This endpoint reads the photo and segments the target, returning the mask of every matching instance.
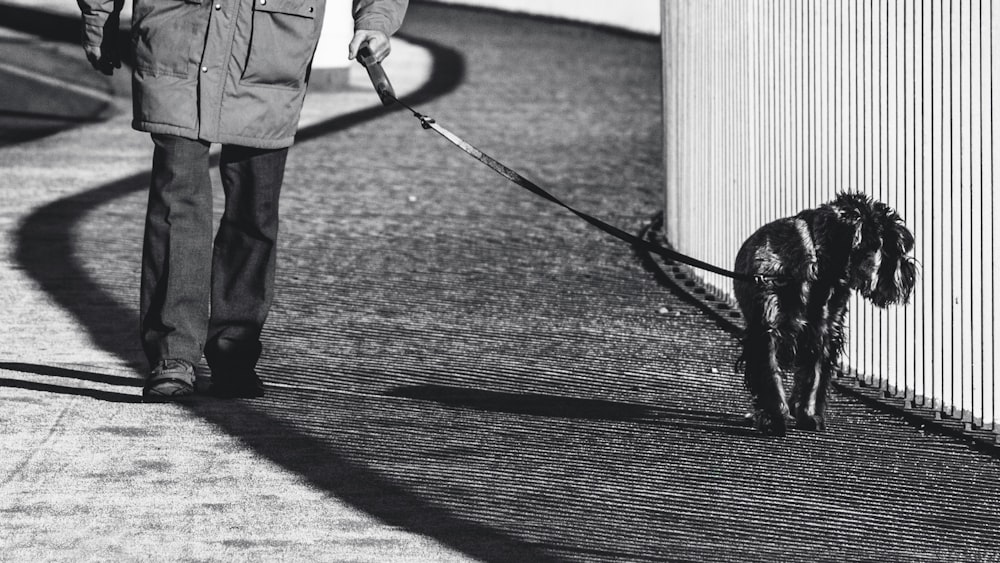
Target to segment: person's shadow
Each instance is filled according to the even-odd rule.
[[[490,527],[451,515],[448,511],[343,455],[333,443],[315,438],[245,402],[196,399],[184,404],[194,413],[215,424],[253,448],[260,455],[309,479],[313,484],[389,524],[429,536],[482,560],[546,561],[551,559],[540,551]],[[75,231],[85,216],[110,202],[144,191],[150,182],[148,172],[118,179],[90,190],[58,199],[33,211],[22,222],[16,233],[16,261],[57,304],[72,314],[100,348],[118,355],[136,367],[145,364],[136,347],[128,345],[113,327],[137,327],[137,311],[125,305],[93,278],[77,253]],[[136,389],[134,394],[8,378],[0,379],[0,385],[51,393],[80,395],[107,401],[129,403],[140,402],[141,380],[21,363],[5,363],[0,369],[45,376],[74,379]],[[400,34],[404,39],[433,53],[433,67],[429,81],[405,99],[414,106],[451,92],[463,82],[465,61],[457,51],[425,40]],[[0,4],[0,19],[6,27],[61,42],[76,43],[80,33],[78,20],[30,8]],[[299,130],[296,138],[299,143],[347,129],[400,108],[373,107],[340,116]],[[119,45],[128,45],[128,30],[122,30],[118,38]],[[131,57],[125,52],[124,62],[128,67]]]

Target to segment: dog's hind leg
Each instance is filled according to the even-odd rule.
[[[786,431],[785,417],[789,414],[777,355],[780,342],[780,335],[776,329],[759,326],[749,327],[743,342],[744,381],[752,400],[754,425],[765,435],[784,436]]]

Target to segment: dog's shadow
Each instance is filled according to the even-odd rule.
[[[642,404],[531,393],[512,393],[438,385],[418,385],[395,388],[385,395],[435,403],[449,407],[517,415],[597,421],[649,423],[681,430],[692,430],[738,436],[752,436],[756,433],[750,428],[742,415],[731,415],[714,412],[663,407]]]

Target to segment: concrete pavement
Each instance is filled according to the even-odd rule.
[[[742,423],[745,397],[734,373],[735,341],[690,301],[657,283],[628,249],[493,174],[421,127],[405,113],[381,110],[363,74],[349,91],[311,97],[289,166],[283,199],[279,288],[260,369],[273,391],[251,402],[201,399],[185,406],[138,404],[143,366],[135,338],[137,273],[149,140],[128,130],[126,114],[0,149],[2,331],[6,349],[0,361],[0,545],[0,557],[12,560],[629,561],[996,561],[1000,470],[993,456],[946,436],[925,433],[888,413],[837,395],[828,431],[763,440]],[[415,3],[387,71],[409,102],[575,204],[634,231],[643,226],[660,201],[659,53],[656,41],[573,25]],[[69,38],[44,40],[73,50]]]
[[[6,29],[3,100],[18,109],[40,107],[34,114],[55,109],[64,119],[24,114],[3,124],[9,146],[0,149],[3,266],[0,270],[4,350],[0,364],[0,521],[0,561],[254,560],[461,561],[469,559],[432,540],[389,525],[332,497],[294,473],[257,454],[239,439],[179,406],[139,404],[143,366],[134,339],[135,319],[106,319],[97,338],[66,307],[19,263],[19,229],[33,211],[53,201],[87,194],[104,183],[144,175],[152,152],[148,136],[131,131],[125,71],[109,81],[89,68],[76,45]],[[82,251],[98,260],[85,268],[121,277],[134,290],[138,254],[135,247],[109,261],[103,243],[92,246],[80,239],[60,243],[44,236],[39,258],[60,271]],[[352,73],[350,88],[336,93],[311,94],[302,116],[303,127],[378,106],[363,69]],[[387,65],[401,94],[413,91],[428,79],[431,61],[428,51],[399,40]],[[63,269],[52,282],[71,293],[72,303],[99,317],[105,314],[103,304],[92,299],[91,286]],[[141,213],[118,219],[98,218],[94,228],[116,239],[137,243],[141,234]],[[37,19],[41,25],[61,10],[51,4]],[[118,340],[123,347],[111,350],[100,343]],[[127,289],[120,294],[122,304],[134,302]]]

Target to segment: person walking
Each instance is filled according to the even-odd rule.
[[[262,395],[266,388],[254,369],[262,351],[260,337],[274,294],[279,197],[288,149],[292,145],[322,24],[326,0],[134,0],[130,41],[135,59],[132,72],[133,128],[151,134],[154,149],[141,264],[140,336],[151,369],[142,393],[146,400],[169,402],[195,393],[194,367],[204,355],[212,373],[211,394],[220,397],[253,397]],[[355,32],[348,46],[348,58],[354,59],[365,45],[379,62],[391,52],[390,37],[400,28],[409,0],[353,0]],[[82,45],[87,58],[96,70],[109,75],[122,65],[115,39],[123,0],[77,0],[83,17]],[[209,172],[209,150],[212,143],[222,144],[219,166],[225,201],[224,214],[213,241],[212,187]]]

